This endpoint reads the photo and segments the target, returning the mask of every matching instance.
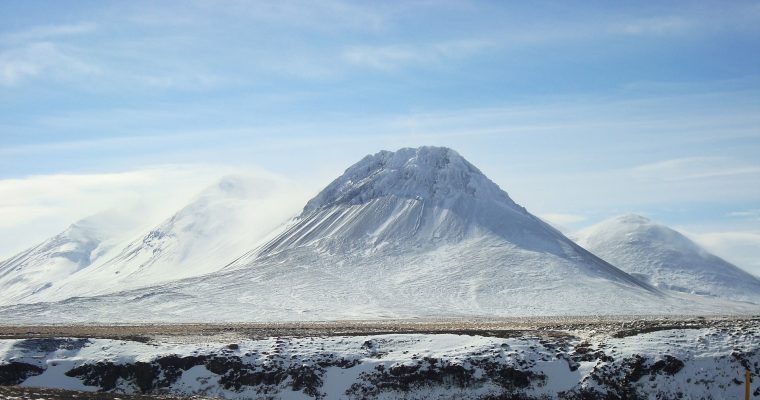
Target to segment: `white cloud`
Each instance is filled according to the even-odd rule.
[[[394,45],[372,46],[355,46],[344,51],[343,56],[345,60],[352,64],[369,67],[380,70],[394,70],[404,67],[416,65],[437,64],[449,59],[469,56],[482,51],[494,45],[494,43],[484,40],[458,40],[424,45]]]
[[[100,72],[100,68],[83,60],[59,45],[49,42],[38,42],[0,52],[0,85],[7,86],[12,86],[34,77],[51,77],[61,79],[69,79],[73,77],[93,75]]]
[[[570,235],[577,231],[577,224],[586,220],[587,220],[587,217],[577,214],[559,213],[541,213],[537,215],[558,230],[566,235]]]
[[[760,221],[760,209],[749,209],[751,210],[739,211],[731,212],[727,214],[727,216],[757,221]]]
[[[257,178],[259,182],[278,182],[278,190],[272,190],[268,185],[263,195],[267,198],[256,200],[267,207],[266,214],[283,220],[298,209],[305,201],[309,194],[286,179],[266,171],[252,168],[243,169],[216,165],[167,165],[123,172],[90,174],[63,174],[36,176],[26,178],[0,180],[0,237],[5,238],[0,244],[0,260],[60,232],[68,225],[82,218],[113,208],[130,208],[139,210],[139,215],[134,216],[148,226],[156,224],[183,206],[196,194],[223,176],[231,174],[242,174]]]
[[[573,224],[584,221],[588,218],[581,215],[574,214],[556,213],[545,213],[538,216],[543,219],[553,224],[559,225],[561,226],[569,224]]]
[[[744,175],[760,175],[760,165],[749,164],[723,157],[688,157],[662,161],[639,166],[632,169],[634,176],[643,179],[650,179],[666,181],[679,181],[712,178],[720,178]]]
[[[694,232],[683,229],[678,229],[683,233],[699,244],[703,246],[709,251],[742,268],[756,275],[760,276],[760,231],[725,231],[703,232]]]
[[[0,85],[13,85],[29,77],[32,77],[39,74],[42,69],[42,66],[29,60],[19,59],[15,59],[6,53],[2,53],[0,56]]]
[[[660,17],[645,18],[626,22],[619,29],[624,33],[634,35],[661,35],[666,34],[681,33],[694,28],[695,22],[682,16],[658,16]]]
[[[221,76],[213,74],[201,72],[187,72],[177,71],[171,74],[161,75],[137,75],[132,78],[136,81],[153,88],[164,89],[200,90],[219,87],[231,80]]]
[[[97,25],[89,22],[85,22],[76,24],[36,26],[23,31],[9,34],[0,37],[0,40],[10,42],[20,42],[54,38],[79,35],[95,32],[97,29]]]

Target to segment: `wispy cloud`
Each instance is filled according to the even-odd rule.
[[[760,232],[756,231],[719,231],[697,232],[679,228],[679,230],[696,242],[705,247],[709,251],[760,277]]]
[[[651,179],[665,181],[676,181],[731,177],[735,176],[750,175],[756,175],[760,176],[760,165],[745,163],[723,157],[688,157],[662,161],[643,165],[633,168],[632,172],[635,177],[645,179]]]
[[[447,60],[469,56],[485,50],[495,44],[491,41],[485,40],[459,40],[423,45],[394,45],[372,46],[355,46],[344,51],[343,56],[350,63],[375,69],[390,71],[409,66],[428,64],[438,64]]]
[[[621,25],[619,29],[623,33],[633,35],[659,35],[679,33],[683,33],[693,28],[697,25],[694,21],[682,16],[659,16],[654,17],[629,21]]]
[[[77,77],[90,76],[95,75],[101,72],[100,68],[82,59],[65,48],[52,42],[37,42],[32,44],[0,52],[0,85],[7,86],[13,86],[31,78],[47,78],[70,79]]]
[[[576,227],[576,224],[587,220],[586,216],[576,214],[560,213],[541,213],[538,217],[548,222],[557,229],[566,234],[569,234],[575,231],[572,227]]]
[[[559,225],[578,223],[586,220],[588,218],[584,216],[576,214],[554,213],[547,213],[545,214],[541,214],[540,217],[554,223],[561,224]]]
[[[260,205],[268,207],[265,212],[271,215],[270,225],[280,223],[297,211],[308,195],[306,191],[283,177],[261,169],[250,167],[244,169],[218,165],[186,164],[155,166],[142,169],[108,173],[39,175],[24,178],[0,180],[0,237],[4,238],[0,246],[0,260],[63,230],[66,226],[82,218],[113,208],[135,208],[139,213],[139,225],[149,227],[167,217],[183,206],[199,192],[225,175],[244,175],[257,184],[251,189]]]
[[[379,3],[361,3],[339,0],[328,0],[317,3],[311,1],[297,0],[285,2],[261,2],[233,1],[220,8],[216,2],[202,2],[202,6],[214,12],[232,15],[236,17],[251,19],[290,26],[307,27],[314,30],[327,31],[339,29],[359,29],[364,30],[381,28],[386,24],[388,19],[395,11],[396,6]]]
[[[749,209],[751,210],[737,211],[731,212],[726,215],[732,217],[745,219],[757,221],[760,221],[760,209]]]
[[[219,87],[232,81],[230,79],[217,75],[198,71],[200,72],[176,72],[171,74],[161,75],[135,75],[134,80],[150,87],[162,89],[202,90]]]
[[[0,41],[7,42],[24,42],[46,40],[70,36],[74,36],[92,33],[97,30],[97,24],[89,22],[82,22],[84,23],[60,25],[51,25],[35,26],[23,31],[16,32],[0,36]]]

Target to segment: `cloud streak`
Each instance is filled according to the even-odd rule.
[[[662,161],[654,163],[639,166],[632,169],[632,172],[635,177],[642,179],[651,179],[665,181],[680,181],[721,178],[743,176],[747,175],[760,177],[760,165],[744,163],[724,157],[688,157]]]
[[[156,222],[175,210],[204,187],[226,173],[237,173],[241,170],[228,167],[201,165],[168,165],[114,173],[41,175],[22,178],[0,180],[0,234],[4,239],[0,245],[0,259],[10,255],[59,232],[75,221],[113,207],[125,207],[132,205],[141,209],[142,217],[148,222]]]
[[[683,229],[678,229],[696,242],[703,246],[709,251],[742,268],[760,277],[760,232],[756,231],[714,231],[696,232]]]
[[[81,77],[93,76],[99,74],[102,70],[97,66],[85,61],[65,48],[54,43],[48,42],[37,42],[29,45],[0,52],[0,86],[15,86],[25,81],[35,78],[61,79],[66,80]]]
[[[61,25],[46,25],[33,27],[23,31],[7,34],[0,37],[0,42],[23,42],[36,41],[81,35],[93,33],[97,30],[97,24],[88,22],[82,22],[84,23]]]
[[[351,64],[386,71],[393,71],[412,66],[440,64],[448,60],[472,56],[495,46],[491,40],[474,40],[460,40],[421,45],[398,45],[364,46],[350,47],[344,51],[343,58]]]

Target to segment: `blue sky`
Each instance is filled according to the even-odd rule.
[[[60,230],[67,224],[131,195],[172,208],[223,172],[245,170],[270,171],[315,192],[364,154],[407,146],[446,145],[458,150],[528,209],[571,231],[620,213],[638,212],[687,232],[714,251],[748,269],[760,271],[760,2],[511,2],[406,1],[400,2],[96,1],[5,1],[0,4],[0,217],[0,236],[11,237],[0,249],[0,256],[7,256]]]

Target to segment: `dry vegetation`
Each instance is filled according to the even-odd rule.
[[[606,316],[602,317],[550,317],[483,319],[402,320],[307,322],[209,324],[198,323],[176,324],[132,324],[50,325],[41,326],[21,325],[0,325],[0,339],[46,338],[55,337],[100,338],[130,340],[146,342],[155,339],[171,338],[175,340],[192,341],[260,339],[271,337],[300,337],[345,336],[410,333],[446,333],[503,337],[511,337],[525,335],[556,335],[570,332],[577,333],[605,334],[620,337],[634,335],[638,333],[677,328],[698,328],[720,324],[729,324],[733,321],[753,321],[760,324],[760,316],[746,317],[717,316],[711,317],[679,316]]]

